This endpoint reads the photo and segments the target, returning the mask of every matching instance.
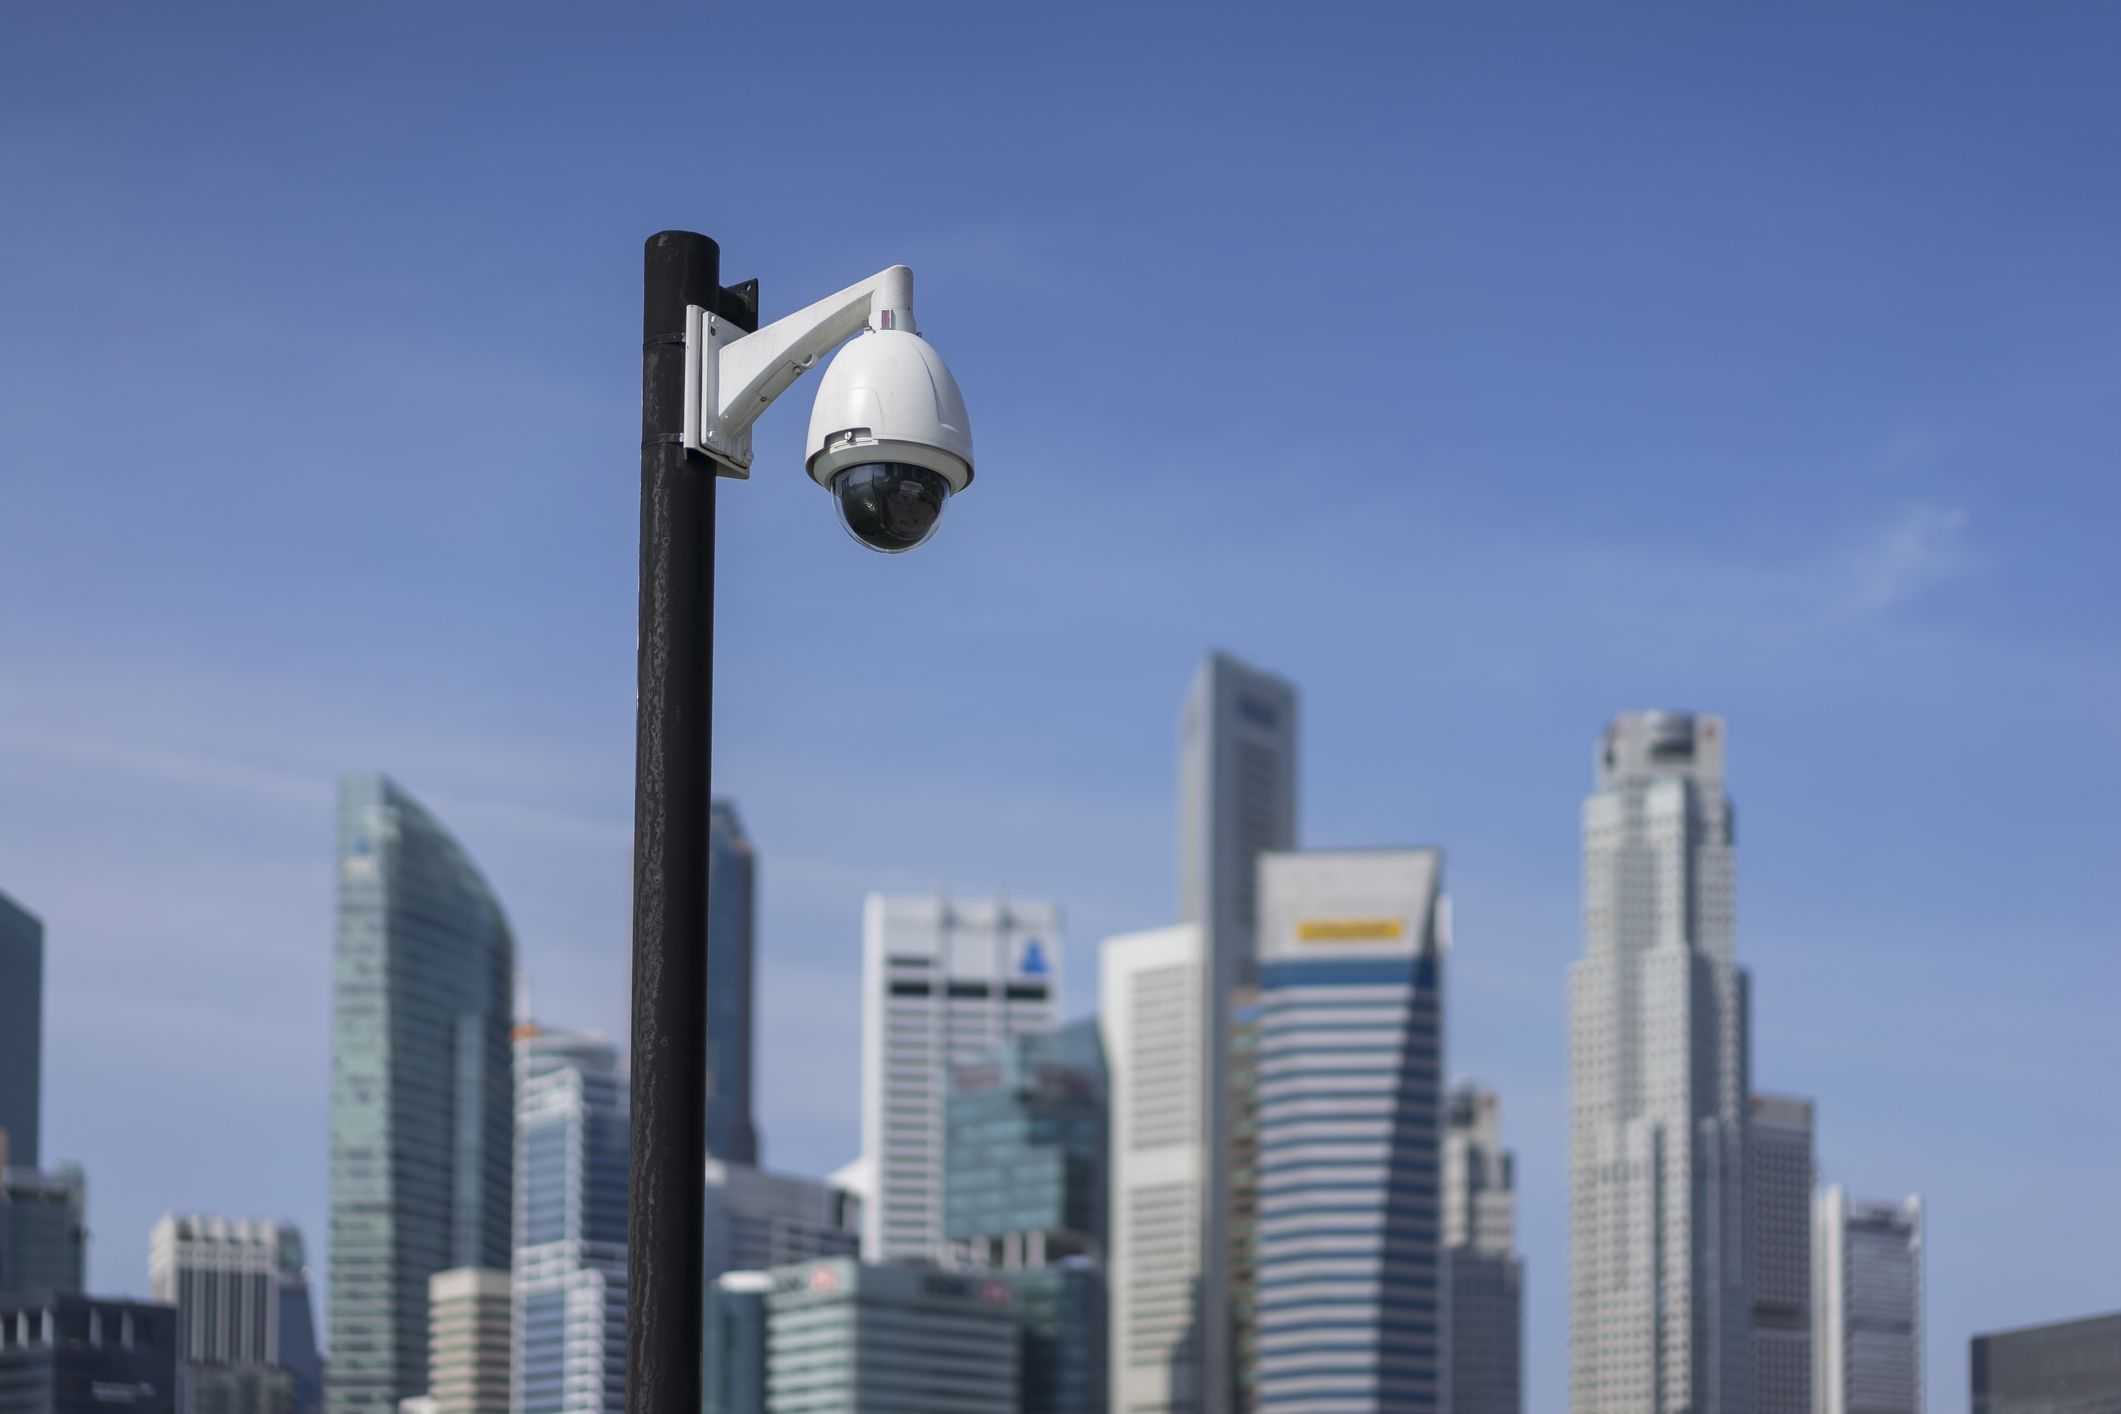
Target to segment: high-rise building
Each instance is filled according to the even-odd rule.
[[[313,1414],[321,1405],[322,1381],[303,1245],[298,1230],[288,1223],[197,1214],[171,1215],[160,1220],[150,1234],[149,1270],[152,1299],[176,1308],[180,1414]]]
[[[1570,1299],[1572,1408],[1576,1414],[1640,1414],[1644,1409],[1743,1414],[1750,1396],[1750,1288],[1745,1267],[1744,1143],[1750,1083],[1747,977],[1735,959],[1733,812],[1724,788],[1724,733],[1721,718],[1677,712],[1632,712],[1607,725],[1596,760],[1596,788],[1583,807],[1585,953],[1570,969]]]
[[[501,1269],[458,1268],[435,1274],[429,1284],[430,1329],[428,1391],[434,1414],[509,1414],[511,1395],[512,1306],[510,1273]]]
[[[1821,1414],[1921,1414],[1923,1407],[1923,1206],[1919,1195],[1895,1203],[1851,1200],[1841,1185],[1830,1185],[1818,1195],[1815,1222],[1813,1333],[1815,1344],[1815,1409]]]
[[[329,1414],[396,1414],[398,1400],[425,1392],[428,1375],[429,1279],[440,1271],[465,1267],[505,1270],[510,1262],[513,1127],[510,1043],[513,940],[501,906],[465,851],[424,808],[387,777],[364,773],[341,783],[338,828],[339,890],[334,994],[329,1339],[326,1397]]]
[[[2121,1311],[2111,1314],[1979,1335],[1970,1342],[1971,1414],[2121,1414]]]
[[[1208,1125],[1204,1113],[1209,956],[1205,928],[1188,924],[1107,939],[1100,954],[1100,1013],[1110,1094],[1109,1408],[1116,1414],[1217,1414],[1222,1407],[1203,1402],[1201,1324]]]
[[[1520,1414],[1522,1407],[1522,1262],[1515,1245],[1515,1157],[1502,1143],[1499,1095],[1476,1086],[1462,1085],[1448,1095],[1443,1168],[1443,1237],[1449,1269],[1450,1410],[1455,1414]]]
[[[1045,1034],[1011,1038],[974,1063],[954,1067],[946,1107],[944,1233],[952,1265],[986,1269],[1009,1288],[1020,1329],[1020,1410],[1022,1414],[1101,1414],[1106,1408],[1107,1307],[1103,1264],[1108,1196],[1106,1074],[1097,1021],[1087,1018]]]
[[[756,1166],[760,1149],[753,1115],[755,894],[756,856],[732,802],[718,799],[710,807],[708,878],[708,970],[712,980],[707,1003],[708,1036],[706,1138],[708,1156],[732,1163]]]
[[[766,1409],[774,1414],[860,1414],[864,1411],[915,1411],[957,1414],[1017,1414],[1017,1330],[1007,1285],[990,1279],[910,1265],[871,1265],[848,1258],[774,1269],[766,1300]]]
[[[1060,988],[1059,910],[1047,903],[870,895],[864,913],[863,1152],[873,1171],[876,1201],[863,1204],[863,1253],[870,1261],[933,1260],[943,1239],[943,1113],[949,1071],[1012,1036],[1050,1031],[1057,1018]]]
[[[1441,1412],[1446,1406],[1445,1285],[1441,1227],[1443,964],[1449,929],[1439,853],[1430,849],[1269,853],[1259,861],[1256,1260],[1256,1398],[1258,1410],[1377,1409]]]
[[[768,1271],[746,1270],[724,1273],[711,1283],[707,1296],[703,1345],[703,1396],[704,1414],[766,1414],[767,1302],[774,1280]]]
[[[854,1194],[829,1182],[782,1174],[710,1159],[705,1166],[705,1276],[710,1283],[726,1272],[766,1269],[815,1259],[859,1255],[862,1203]]]
[[[40,1163],[43,930],[41,920],[0,891],[0,1169],[12,1166],[35,1170]]]
[[[176,1315],[166,1306],[69,1294],[25,1293],[0,1295],[0,1410],[7,1414],[108,1414],[120,1407],[128,1414],[177,1414]]]
[[[704,1244],[703,1265],[710,1324],[727,1320],[754,1323],[763,1320],[762,1288],[724,1284],[731,1275],[751,1276],[768,1269],[816,1259],[859,1255],[862,1202],[851,1192],[832,1183],[779,1174],[711,1158],[705,1164]],[[740,1391],[763,1379],[763,1366],[726,1370],[717,1363],[729,1340],[709,1339],[703,1348],[703,1387],[709,1391],[708,1414],[716,1414],[718,1399],[732,1411],[751,1407]],[[749,1349],[737,1338],[737,1349]]]
[[[1203,1223],[1198,1339],[1200,1395],[1210,1410],[1231,1409],[1236,1360],[1231,1309],[1231,1171],[1230,1014],[1237,993],[1255,979],[1256,861],[1264,852],[1296,847],[1297,755],[1297,693],[1287,681],[1215,651],[1198,668],[1181,709],[1179,729],[1179,861],[1181,918],[1205,929],[1209,974],[1199,999],[1203,1008],[1205,1152],[1204,1192],[1195,1207]]]
[[[1752,1281],[1752,1414],[1812,1414],[1812,1231],[1816,1171],[1814,1157],[1814,1105],[1808,1098],[1755,1093],[1751,1098],[1746,1190],[1749,1207],[1749,1269]]]
[[[48,1171],[17,1167],[0,1169],[0,1293],[30,1293],[79,1294],[84,1292],[87,1238],[85,1174],[77,1165],[62,1165]]]
[[[546,1031],[525,1023],[516,1028],[516,1136],[513,1279],[515,1331],[515,1414],[622,1414],[625,1404],[630,1091],[616,1047],[595,1033]]]

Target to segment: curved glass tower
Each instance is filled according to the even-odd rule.
[[[396,1414],[397,1401],[426,1391],[429,1279],[457,1267],[509,1268],[511,1251],[512,1082],[510,1040],[513,946],[507,918],[468,855],[428,812],[386,776],[360,773],[341,782],[338,825],[338,902],[334,1005],[327,1409],[330,1414]]]

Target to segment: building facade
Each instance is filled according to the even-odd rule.
[[[2121,1311],[2111,1314],[1975,1336],[1970,1347],[1971,1414],[2121,1414]]]
[[[330,1414],[396,1414],[398,1401],[425,1391],[428,1376],[429,1280],[438,1272],[463,1266],[505,1270],[510,1262],[513,1131],[510,1041],[513,940],[500,905],[465,851],[424,808],[385,776],[353,775],[341,782],[338,828],[338,906],[334,1001],[327,1405]]]
[[[1108,1309],[1103,1275],[1109,1178],[1107,1160],[1107,1076],[1097,1022],[1087,1018],[1042,1035],[1012,1038],[973,1063],[953,1068],[946,1108],[944,1235],[950,1264],[988,1272],[1009,1287],[1020,1330],[1020,1414],[1102,1414],[1106,1407]]]
[[[0,1169],[0,1293],[37,1293],[78,1294],[84,1292],[87,1238],[85,1174],[77,1165],[62,1165],[47,1171],[18,1167]]]
[[[901,1410],[956,1414],[1015,1414],[1018,1389],[1017,1328],[1008,1287],[994,1280],[908,1265],[882,1266],[841,1259],[776,1269],[766,1301],[766,1408],[773,1414],[875,1414]]]
[[[1816,1180],[1813,1102],[1808,1098],[1758,1094],[1751,1097],[1747,1179],[1749,1264],[1752,1281],[1752,1346],[1753,1414],[1812,1414],[1813,1349],[1811,1336],[1813,1215]]]
[[[1495,1092],[1468,1085],[1455,1088],[1448,1097],[1443,1162],[1442,1221],[1449,1276],[1450,1411],[1454,1414],[1522,1414],[1522,1342],[1523,1270],[1515,1244],[1515,1155],[1502,1145],[1500,1099]]]
[[[1209,950],[1207,983],[1200,995],[1206,1062],[1202,1070],[1206,1152],[1214,1157],[1204,1170],[1205,1192],[1195,1206],[1203,1223],[1198,1366],[1205,1406],[1221,1411],[1233,1406],[1235,1363],[1233,1315],[1227,1302],[1232,1283],[1230,1128],[1232,1115],[1230,1017],[1235,996],[1256,979],[1257,860],[1264,852],[1293,850],[1297,836],[1297,692],[1288,681],[1216,651],[1200,664],[1181,707],[1178,750],[1180,918],[1203,928]]]
[[[1200,1341],[1207,1166],[1205,993],[1210,985],[1206,929],[1191,924],[1106,939],[1101,951],[1099,1013],[1110,1084],[1109,1408],[1116,1414],[1211,1414],[1223,1407],[1204,1403]]]
[[[707,1295],[703,1347],[703,1405],[705,1414],[766,1414],[767,1299],[774,1287],[771,1272],[746,1270],[726,1273],[712,1281]]]
[[[738,1164],[757,1165],[760,1149],[753,1113],[756,854],[731,801],[712,801],[709,821],[708,966],[713,982],[708,999],[707,1153],[711,1157]]]
[[[1841,1185],[1830,1185],[1817,1196],[1814,1265],[1815,1408],[1822,1414],[1921,1414],[1923,1407],[1923,1206],[1919,1195],[1895,1203],[1851,1200]]]
[[[0,1295],[0,1414],[110,1414],[115,1406],[131,1414],[177,1414],[176,1313],[166,1306],[128,1301],[43,1293]]]
[[[13,1166],[34,1170],[40,1165],[43,927],[40,920],[5,893],[0,891],[0,1170]]]
[[[1256,1407],[1263,1413],[1336,1409],[1443,1411],[1446,1406],[1446,1283],[1441,1229],[1443,961],[1448,942],[1448,907],[1441,894],[1442,857],[1431,849],[1267,854],[1259,861],[1259,995],[1257,1036]]]
[[[829,1182],[781,1174],[710,1159],[705,1166],[705,1276],[710,1283],[726,1272],[767,1269],[815,1259],[858,1255],[861,1243],[861,1202],[854,1194]]]
[[[1048,1031],[1058,1018],[1061,958],[1059,910],[1047,903],[870,895],[864,915],[863,1154],[873,1173],[875,1201],[863,1204],[863,1254],[871,1261],[933,1260],[943,1241],[944,1102],[951,1066],[967,1063],[1009,1037]]]
[[[430,1335],[427,1389],[433,1414],[508,1414],[511,1397],[512,1304],[510,1274],[504,1270],[458,1268],[436,1274],[429,1282]]]
[[[1583,808],[1583,956],[1570,969],[1570,1240],[1571,1408],[1583,1414],[1743,1414],[1751,1395],[1744,1150],[1750,1081],[1747,977],[1736,962],[1732,807],[1724,789],[1724,733],[1721,718],[1676,712],[1633,712],[1609,723],[1596,756],[1596,787]]]
[[[164,1216],[150,1234],[149,1267],[151,1297],[176,1309],[180,1411],[184,1414],[311,1414],[321,1406],[322,1380],[303,1244],[297,1228],[283,1222],[194,1214]]]
[[[545,1031],[528,1024],[516,1028],[516,1137],[513,1278],[515,1332],[514,1405],[517,1414],[623,1414],[625,1399],[630,1091],[616,1047],[595,1033]]]

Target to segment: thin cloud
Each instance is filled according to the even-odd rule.
[[[1879,533],[1848,555],[1844,568],[1851,603],[1867,613],[1885,613],[1901,607],[1972,571],[1975,563],[1967,545],[1968,512],[1964,508],[1918,503],[1904,507]]]

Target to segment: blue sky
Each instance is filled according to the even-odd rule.
[[[921,323],[957,371],[973,411],[981,477],[918,556],[861,554],[799,473],[805,388],[759,426],[755,479],[722,495],[716,784],[737,798],[763,853],[762,1122],[771,1163],[821,1173],[854,1153],[859,898],[864,889],[1003,888],[1068,909],[1072,1009],[1089,1007],[1096,940],[1174,913],[1173,718],[1199,654],[1221,645],[1301,685],[1306,843],[1444,845],[1459,927],[1449,998],[1453,1069],[1498,1084],[1521,1167],[1533,1410],[1565,1403],[1564,969],[1577,952],[1577,813],[1601,722],[1634,705],[1724,712],[1740,831],[1740,953],[1754,972],[1757,1083],[1819,1097],[1825,1177],[1931,1202],[1931,1409],[1962,1411],[1971,1331],[2121,1306],[2114,867],[2118,792],[2121,271],[2121,15],[2103,6],[1798,5],[1746,16],[1684,8],[1089,5],[17,7],[0,54],[0,883],[48,923],[46,1154],[88,1164],[98,1288],[143,1290],[147,1228],[169,1207],[292,1215],[324,1245],[333,778],[386,768],[461,834],[508,903],[542,1017],[622,1033],[630,814],[639,241],[666,225],[707,230],[777,314],[896,260],[918,270]]]

